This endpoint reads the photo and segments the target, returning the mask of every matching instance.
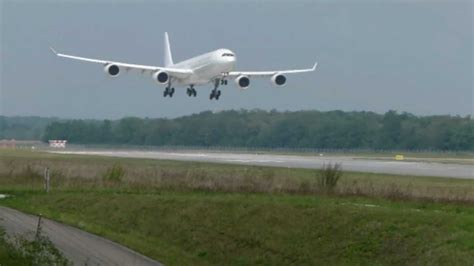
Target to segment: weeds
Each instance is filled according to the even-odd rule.
[[[111,158],[92,159],[78,158],[56,159],[44,158],[39,155],[37,159],[29,158],[13,158],[5,157],[0,159],[0,186],[7,188],[42,188],[43,182],[42,172],[46,164],[51,170],[51,186],[58,190],[81,189],[117,189],[125,191],[153,191],[165,189],[179,191],[213,191],[246,193],[250,192],[268,193],[310,194],[329,193],[342,196],[346,195],[392,199],[397,200],[417,200],[474,202],[474,182],[467,180],[444,179],[438,178],[414,178],[390,175],[378,174],[343,172],[340,164],[327,164],[320,170],[273,168],[269,167],[224,165],[181,162],[138,160],[126,160]]]

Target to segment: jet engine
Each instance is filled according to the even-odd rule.
[[[120,72],[120,68],[116,65],[112,64],[107,64],[104,68],[104,70],[108,75],[112,77],[116,77],[118,76]]]
[[[277,86],[284,86],[286,83],[286,77],[284,75],[280,74],[276,73],[278,74],[273,75],[271,79],[272,83]]]
[[[242,89],[244,89],[244,90],[248,88],[250,84],[250,80],[247,76],[243,75],[239,75],[235,80],[236,84]]]
[[[164,84],[168,82],[169,80],[169,74],[167,72],[163,71],[158,71],[153,74],[153,78],[156,82],[160,84]]]

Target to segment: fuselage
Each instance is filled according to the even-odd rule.
[[[184,61],[175,64],[168,67],[180,69],[191,69],[194,73],[185,79],[175,79],[171,81],[174,85],[202,85],[213,81],[224,73],[232,71],[236,60],[235,54],[230,49],[219,49],[214,51],[194,57]]]

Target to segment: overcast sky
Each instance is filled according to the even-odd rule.
[[[467,115],[473,113],[473,1],[279,1],[242,2],[198,1],[183,3],[148,1],[112,2],[72,1],[61,3],[53,1],[1,1],[1,62],[0,115],[33,115],[69,118],[120,118],[126,116],[151,117],[174,117],[209,110],[241,109],[318,110],[372,111],[383,113],[391,109],[422,115],[442,114]],[[163,32],[169,31],[174,62],[219,48],[229,48],[237,54],[236,70],[266,70],[309,67],[317,60],[320,66],[316,72],[288,76],[288,86],[281,88],[272,87],[266,78],[251,79],[251,87],[243,92],[233,84],[222,88],[222,95],[219,101],[209,101],[210,85],[198,87],[198,98],[188,98],[184,88],[178,89],[173,98],[162,98],[163,88],[152,81],[151,77],[130,72],[111,80],[99,65],[68,60],[53,56],[48,47],[52,46],[58,51],[82,56],[152,65],[163,65]]]

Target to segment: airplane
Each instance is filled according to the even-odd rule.
[[[157,84],[166,85],[163,95],[165,97],[173,97],[175,90],[174,86],[187,86],[187,95],[190,97],[196,97],[197,93],[195,86],[204,85],[210,83],[214,83],[214,88],[208,98],[218,100],[221,95],[221,90],[218,89],[220,85],[227,85],[229,79],[234,79],[236,84],[243,90],[249,89],[251,77],[270,77],[271,82],[277,86],[284,86],[287,80],[286,75],[288,74],[310,72],[315,70],[317,66],[317,61],[312,68],[305,69],[262,71],[233,71],[234,66],[236,59],[235,53],[228,49],[220,49],[204,54],[186,60],[175,64],[173,61],[169,39],[167,31],[164,35],[164,67],[134,64],[88,58],[59,53],[51,47],[49,48],[56,56],[66,58],[88,62],[100,64],[104,66],[104,70],[110,77],[117,77],[123,71],[136,70],[144,74],[149,74]]]

